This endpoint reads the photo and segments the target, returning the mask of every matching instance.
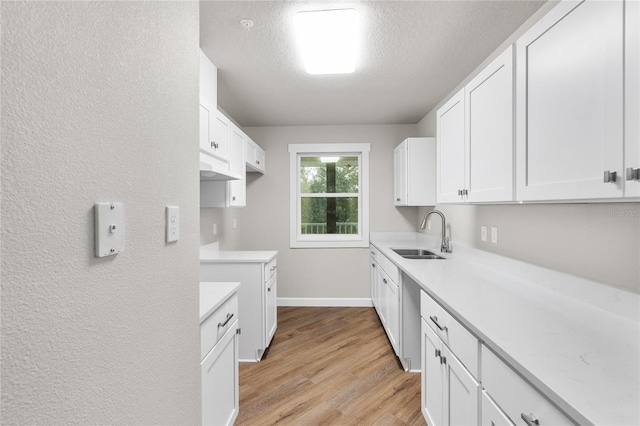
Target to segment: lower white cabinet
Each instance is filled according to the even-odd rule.
[[[238,320],[236,319],[231,327],[201,362],[202,408],[202,425],[232,425],[238,415],[239,405],[238,337],[237,330]]]
[[[439,338],[423,318],[422,328],[422,411],[426,421],[430,426],[449,425],[478,425],[479,417],[478,405],[480,385],[476,380],[449,349]]]
[[[421,290],[421,327],[422,391],[421,400],[423,416],[430,426],[449,425],[474,425],[479,423],[479,403],[481,387],[476,373],[472,374],[453,351],[455,347],[466,348],[475,344],[475,358],[477,363],[479,342],[465,330],[454,326],[458,322],[445,312],[433,309],[435,302],[425,292]],[[468,338],[472,341],[467,343]]]
[[[420,327],[419,304],[419,288],[417,284],[402,274],[395,264],[382,254],[375,247],[371,245],[370,272],[372,302],[380,319],[394,351],[405,371],[420,372]]]
[[[200,281],[238,281],[242,283],[238,292],[240,324],[239,356],[241,361],[259,361],[272,340],[277,327],[277,260],[275,256],[276,252],[247,252],[255,257],[247,257],[244,252],[225,252],[226,258],[214,261],[208,260],[200,260]],[[238,253],[238,257],[234,259],[234,253]]]
[[[485,391],[495,403],[499,410],[515,424],[530,425],[570,425],[574,423],[511,368],[483,344],[481,361],[482,365],[482,380]],[[485,423],[483,415],[483,424],[490,426],[494,423]]]
[[[201,392],[202,404],[202,424],[220,426],[233,424],[238,415],[239,409],[239,343],[238,326],[239,322],[237,290],[239,283],[201,282],[200,287]]]

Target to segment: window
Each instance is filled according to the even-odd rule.
[[[369,247],[368,161],[370,146],[367,142],[360,144],[289,144],[290,163],[290,248],[318,247]]]

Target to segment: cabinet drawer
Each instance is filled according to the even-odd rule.
[[[425,292],[421,290],[421,315],[429,326],[450,349],[476,379],[480,379],[478,371],[480,347],[480,342],[464,327],[454,318],[440,305]]]
[[[379,252],[377,248],[373,246],[370,246],[370,249],[371,259],[376,261],[377,263],[379,256]]]
[[[396,265],[392,262],[384,255],[380,254],[378,257],[378,263],[383,270],[385,271],[388,276],[394,283],[398,284],[400,283],[399,276],[399,271]]]
[[[265,283],[269,281],[274,274],[276,273],[277,269],[277,258],[274,258],[274,259],[267,263],[264,268],[264,281]]]
[[[206,319],[201,325],[200,329],[201,339],[201,359],[203,359],[216,343],[219,340],[238,318],[238,297],[237,293],[232,296]]]
[[[538,419],[540,425],[573,425],[570,420],[535,389],[522,378],[517,373],[483,345],[482,350],[482,379],[483,385],[487,392],[496,403],[515,424],[527,425],[521,416],[532,416]]]

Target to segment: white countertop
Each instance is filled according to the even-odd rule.
[[[264,263],[269,262],[277,256],[277,251],[227,251],[218,249],[217,243],[205,245],[200,247],[200,262],[251,263],[257,262]]]
[[[442,254],[447,260],[414,260],[401,258],[390,248],[426,248],[439,254],[440,240],[417,233],[371,233],[371,243],[439,302],[488,346],[510,363],[522,375],[580,424],[625,425],[640,425],[640,299],[638,295],[580,278],[481,251],[454,245],[452,254]]]
[[[232,295],[240,286],[240,282],[200,282],[200,300],[199,298],[200,307],[199,311],[200,317],[199,316],[201,325],[207,317],[208,317]]]

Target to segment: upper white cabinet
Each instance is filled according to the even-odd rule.
[[[227,179],[238,178],[229,175],[229,154],[230,124],[228,119],[217,110],[217,68],[201,50],[200,58],[199,135],[200,161],[200,169],[207,176],[217,179]]]
[[[623,196],[625,178],[624,161],[624,5],[622,1],[586,1],[562,1],[517,41],[517,198],[521,200],[547,200],[617,198]],[[638,49],[629,55],[637,57]],[[637,146],[637,138],[629,143]]]
[[[258,145],[248,137],[244,140],[246,140],[246,172],[258,172],[264,174],[266,170],[265,155],[265,151]]]
[[[394,204],[398,206],[428,206],[435,205],[436,199],[436,145],[435,138],[407,138],[393,150],[394,160]]]
[[[461,90],[449,100],[436,113],[437,141],[437,203],[443,203],[462,202],[465,183],[465,134],[464,90]]]
[[[230,172],[240,178],[232,180],[201,180],[200,185],[200,207],[242,207],[246,206],[246,174],[244,166],[245,162],[245,134],[236,126],[229,121],[230,131],[230,143],[229,147],[230,153]]]
[[[470,202],[489,202],[510,201],[514,200],[513,116],[514,106],[513,88],[514,84],[513,67],[513,48],[511,46],[465,86],[465,192],[466,200]]]
[[[511,46],[498,57],[437,111],[438,165],[438,203],[474,202],[502,202],[513,201],[514,196],[513,185],[514,175],[513,162],[513,50]]]
[[[625,5],[625,166],[624,186],[625,197],[640,197],[640,77],[640,1],[628,1]]]

